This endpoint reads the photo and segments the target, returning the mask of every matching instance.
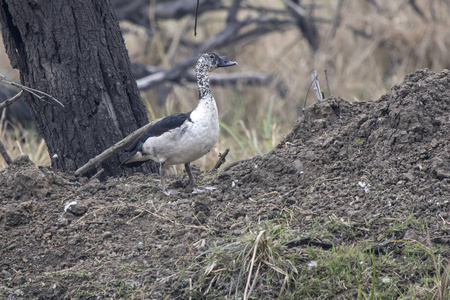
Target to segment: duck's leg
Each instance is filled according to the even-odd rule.
[[[206,192],[207,190],[211,191],[217,189],[214,187],[212,187],[198,186],[196,181],[192,173],[190,163],[186,163],[185,166],[186,171],[188,174],[190,182],[189,181],[189,186],[193,188],[193,193],[199,193]]]
[[[165,179],[165,171],[164,166],[165,162],[161,162],[159,172],[160,172],[161,184],[163,193],[167,195],[167,196],[172,195],[180,193],[179,192],[175,190],[169,190],[166,188]]]
[[[197,187],[197,183],[192,173],[192,172],[191,168],[190,163],[185,163],[185,167],[187,174],[188,172],[189,180],[189,186],[193,188],[195,188]]]
[[[162,162],[161,161],[159,170],[161,182],[162,187],[162,191],[165,193],[167,193],[165,185],[165,171],[164,166],[165,162]]]

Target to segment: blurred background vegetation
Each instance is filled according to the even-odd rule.
[[[156,74],[168,74],[194,54],[210,44],[213,50],[238,62],[238,67],[217,71],[218,81],[212,84],[212,90],[218,105],[221,123],[221,135],[219,141],[209,154],[193,163],[204,169],[212,167],[217,160],[217,154],[231,148],[226,160],[234,161],[268,152],[288,133],[304,108],[315,101],[312,91],[308,93],[311,80],[310,73],[317,69],[322,90],[328,96],[323,70],[327,69],[332,95],[351,101],[376,100],[394,85],[402,82],[405,75],[423,67],[438,72],[450,66],[450,0],[405,0],[399,1],[377,0],[332,1],[320,0],[303,1],[281,0],[244,0],[200,1],[197,30],[197,37],[194,36],[195,0],[164,1],[160,0],[113,0],[121,25],[123,34],[138,81]],[[147,108],[150,120],[174,113],[192,110],[197,105],[198,95],[196,83],[184,73],[151,86],[141,88],[141,96]],[[50,165],[45,143],[29,123],[17,122],[6,117],[4,109],[1,116],[0,137],[12,158],[25,153],[38,165]],[[11,69],[7,55],[1,46],[0,53],[0,72],[9,80],[20,82],[16,71]],[[248,81],[248,76],[266,76],[264,80]],[[15,93],[4,92],[1,102]],[[219,41],[224,33],[229,33],[229,38]],[[7,166],[0,158],[0,169]],[[234,75],[239,80],[229,80]],[[192,62],[189,71],[195,68]]]

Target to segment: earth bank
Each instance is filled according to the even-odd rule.
[[[450,70],[438,73],[420,69],[405,78],[404,82],[376,101],[350,103],[340,98],[332,98],[309,107],[280,144],[268,154],[225,166],[218,172],[202,172],[194,169],[197,178],[203,178],[203,184],[216,186],[216,191],[203,194],[191,194],[185,187],[188,175],[180,174],[169,178],[169,187],[181,191],[178,195],[168,197],[161,193],[157,174],[139,174],[102,181],[56,172],[48,168],[35,166],[26,156],[18,157],[12,165],[0,172],[0,296],[7,299],[35,298],[40,299],[93,299],[116,298],[168,299],[237,298],[243,296],[250,286],[247,281],[249,266],[243,275],[239,268],[220,273],[229,267],[223,257],[210,256],[214,249],[223,249],[245,236],[272,233],[281,225],[290,237],[279,250],[297,255],[292,261],[298,274],[308,269],[312,258],[309,248],[325,251],[364,243],[378,255],[398,251],[392,244],[395,239],[417,242],[438,250],[443,260],[449,257],[450,188]],[[272,267],[261,259],[263,266],[256,275],[256,265],[248,278],[255,282],[251,292],[252,297],[269,299],[283,295],[300,295],[295,284],[290,284],[291,290],[285,290],[284,275],[278,281],[264,278],[265,272]],[[334,297],[355,297],[359,291],[337,286]],[[412,285],[425,285],[412,275],[401,279]],[[309,293],[302,297],[320,297]]]

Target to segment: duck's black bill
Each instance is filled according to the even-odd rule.
[[[236,65],[238,65],[238,63],[233,61],[230,61],[228,57],[224,56],[221,56],[219,60],[219,64],[216,66],[221,67],[226,67]]]

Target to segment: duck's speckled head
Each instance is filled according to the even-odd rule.
[[[205,53],[201,55],[197,63],[197,69],[200,70],[210,72],[214,70],[219,67],[226,67],[230,66],[237,65],[237,62],[230,61],[228,57],[224,56],[220,56],[219,54],[212,52],[208,52],[210,53]]]

